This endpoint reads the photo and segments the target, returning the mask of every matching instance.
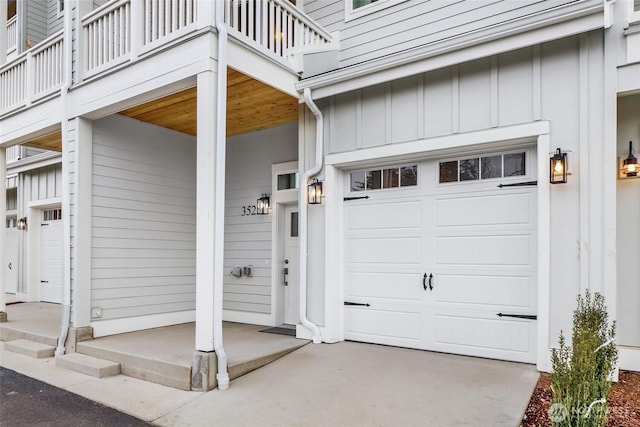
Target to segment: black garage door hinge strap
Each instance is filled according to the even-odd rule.
[[[370,305],[371,304],[365,303],[361,303],[349,302],[345,301],[344,304],[346,306],[364,306],[369,307]]]
[[[500,317],[507,317],[524,319],[537,320],[537,315],[514,314],[508,314],[498,313],[497,316]]]
[[[500,188],[511,187],[530,186],[535,186],[537,185],[537,181],[527,181],[529,182],[524,182],[508,184],[500,184],[496,187]]]
[[[354,196],[352,197],[344,197],[344,201],[356,200],[365,199],[369,199],[369,196]]]

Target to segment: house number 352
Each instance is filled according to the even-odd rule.
[[[242,206],[242,216],[257,215],[257,206],[255,205],[250,205],[246,206]]]

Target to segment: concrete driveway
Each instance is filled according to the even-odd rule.
[[[229,390],[222,392],[216,390],[199,396],[155,421],[154,424],[169,426],[475,426],[518,426],[539,375],[533,365],[506,362],[366,344],[344,342],[335,344],[308,345],[260,369],[233,381]]]

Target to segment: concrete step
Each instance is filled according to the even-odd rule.
[[[49,345],[55,347],[57,344],[57,336],[44,334],[45,333],[37,333],[21,329],[15,326],[10,322],[5,323],[0,323],[0,341],[4,341],[6,342],[18,340],[27,340]]]
[[[190,364],[179,364],[142,356],[129,352],[106,347],[101,345],[99,341],[92,340],[77,343],[76,352],[86,355],[119,363],[120,367],[120,373],[124,375],[183,390],[191,390],[191,368]]]
[[[53,357],[56,347],[24,339],[19,339],[17,340],[6,342],[4,346],[5,350],[39,359],[42,358]]]
[[[78,353],[71,353],[55,357],[56,365],[61,367],[98,378],[113,376],[120,374],[120,363],[109,361]]]

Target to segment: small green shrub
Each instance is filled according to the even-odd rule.
[[[550,416],[553,427],[600,427],[606,425],[607,401],[611,386],[610,378],[615,370],[618,355],[616,345],[613,340],[615,336],[615,321],[609,326],[607,312],[603,296],[597,292],[592,295],[587,291],[584,297],[578,296],[576,309],[573,316],[572,347],[568,346],[562,331],[559,338],[559,348],[552,350],[552,362],[553,366],[552,381],[553,396]]]

